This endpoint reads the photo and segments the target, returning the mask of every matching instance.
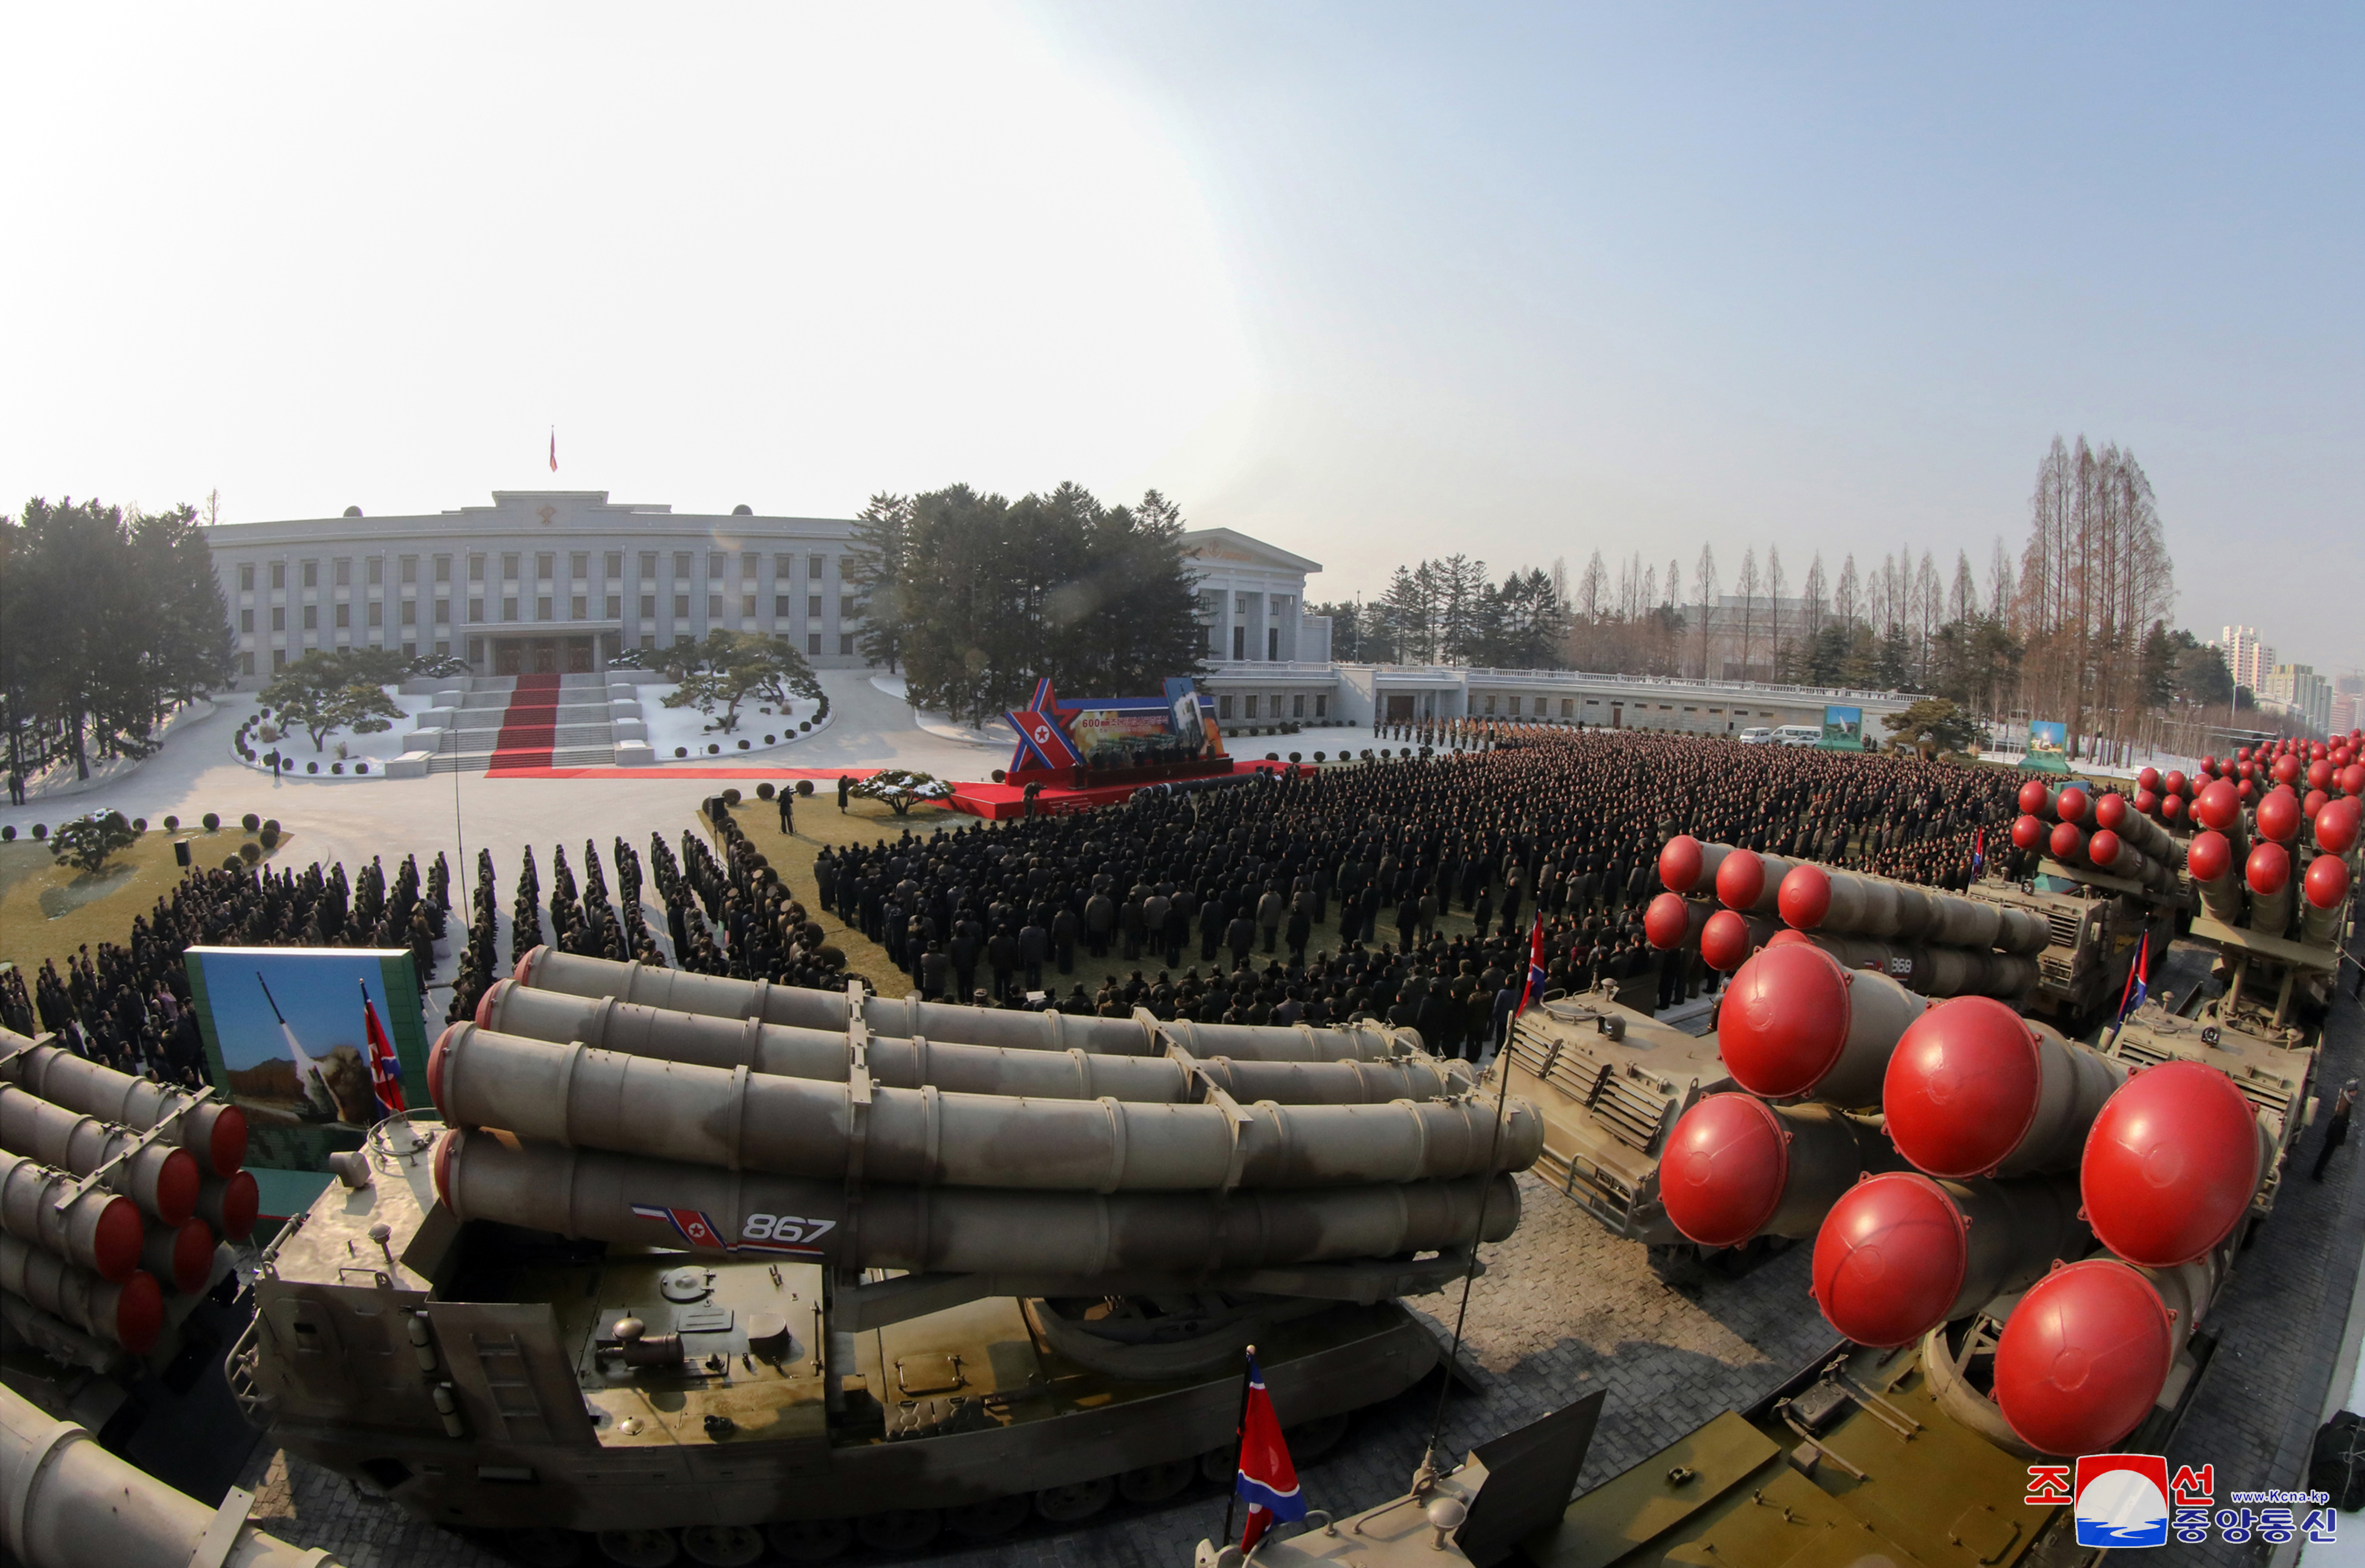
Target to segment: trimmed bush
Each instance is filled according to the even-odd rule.
[[[992,771],[991,778],[992,782],[999,783],[1005,782],[1006,778],[1005,769],[996,768]]]
[[[1265,756],[1265,760],[1276,762],[1280,760],[1279,754],[1275,752],[1268,752]]]
[[[225,857],[222,866],[223,869],[235,872],[241,869],[244,864],[240,856],[234,854]]]
[[[369,765],[365,762],[355,762],[354,770],[357,775],[367,775]]]
[[[814,791],[814,784],[811,778],[798,780],[796,787],[796,793],[801,797],[811,797]]]
[[[38,823],[33,824],[32,831],[33,837],[38,841],[46,840],[49,832],[47,824]]]
[[[0,842],[13,842],[17,836],[17,830],[13,824],[0,825]]]
[[[810,733],[812,726],[811,721],[800,721],[799,727],[800,733]]]
[[[147,820],[143,817],[132,819],[130,825],[134,833],[144,834],[148,828]]]
[[[1297,764],[1303,760],[1302,754],[1294,750],[1289,756],[1289,761],[1293,764]]]
[[[735,788],[726,788],[722,793],[722,797],[727,805],[735,806],[741,803],[743,797],[741,791]]]
[[[737,749],[744,751],[750,750],[750,743],[748,739],[743,737],[736,742]]]
[[[713,743],[710,743],[707,747],[707,751],[709,755],[719,755],[720,749],[719,744]]]
[[[776,793],[774,785],[768,781],[757,786],[757,798],[762,801],[770,801],[774,799]]]
[[[278,834],[281,830],[281,825],[276,819],[265,818],[260,825],[260,831]]]
[[[1323,763],[1326,759],[1326,752],[1317,749],[1313,755],[1313,759],[1317,765]]]
[[[265,851],[275,849],[282,836],[276,827],[265,826],[260,834],[260,843]]]
[[[251,834],[256,832],[262,823],[258,814],[250,812],[244,814],[241,819],[241,825],[244,831]]]
[[[678,758],[681,758],[686,757],[688,754],[686,748],[682,746],[676,746],[674,756]]]
[[[208,812],[200,818],[203,828],[208,833],[219,832],[220,824],[220,819],[218,813]]]
[[[163,829],[167,832],[178,831],[180,823],[177,815],[168,814],[162,819]]]
[[[238,852],[239,857],[250,866],[259,862],[263,853],[262,846],[255,842],[250,841],[241,845]]]
[[[777,743],[777,737],[775,734],[768,733],[764,737],[764,744],[768,746]]]
[[[305,764],[307,774],[317,775],[319,770],[319,763],[315,760]]]

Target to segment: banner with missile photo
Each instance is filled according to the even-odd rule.
[[[218,1092],[246,1111],[252,1139],[271,1156],[257,1162],[285,1168],[318,1168],[328,1153],[358,1148],[369,1127],[386,1115],[425,1103],[426,1040],[412,954],[407,949],[192,947],[185,958],[211,1077]]]

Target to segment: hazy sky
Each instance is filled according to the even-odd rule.
[[[1113,500],[1163,488],[1194,523],[1239,526],[1327,564],[1314,598],[1375,590],[1398,561],[1461,549],[1503,567],[1716,549],[1728,588],[1745,547],[1778,543],[1794,583],[1814,551],[1874,566],[1887,550],[2019,549],[2035,463],[2056,432],[2130,445],[2156,485],[2190,626],[2255,622],[2283,655],[2335,670],[2365,657],[2352,607],[2359,573],[2365,12],[2354,7],[1118,6],[11,8],[0,27],[0,504],[39,493],[164,504],[219,488],[226,520],[447,509],[545,484],[696,509],[846,515],[869,494],[965,481],[1014,494],[1074,478]]]

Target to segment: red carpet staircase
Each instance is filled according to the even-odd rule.
[[[605,678],[597,675],[543,675],[480,679],[465,696],[441,753],[430,761],[430,771],[508,771],[511,769],[609,764],[614,760]]]
[[[489,760],[492,769],[551,767],[555,735],[561,677],[554,674],[518,676]]]

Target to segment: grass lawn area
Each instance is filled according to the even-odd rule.
[[[63,958],[86,943],[95,949],[101,941],[126,942],[134,916],[148,913],[185,875],[174,858],[174,840],[188,837],[196,868],[216,867],[252,838],[231,822],[214,834],[196,828],[170,834],[153,826],[94,876],[53,860],[47,844],[25,839],[0,845],[0,960],[13,961],[30,976],[47,958]],[[265,859],[286,848],[293,837],[283,828],[278,846]]]

